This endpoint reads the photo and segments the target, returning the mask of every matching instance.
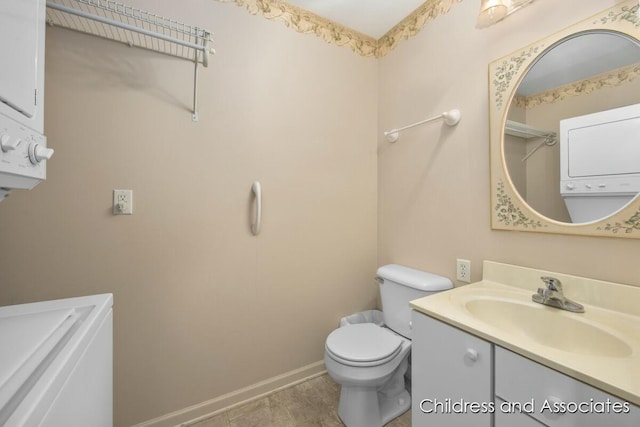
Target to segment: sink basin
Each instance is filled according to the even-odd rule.
[[[479,298],[466,301],[464,305],[467,311],[480,321],[512,334],[524,335],[539,344],[566,352],[603,357],[626,357],[632,354],[632,348],[620,338],[606,330],[584,319],[583,315],[564,311],[554,308],[532,303],[525,303],[515,300],[492,298]]]

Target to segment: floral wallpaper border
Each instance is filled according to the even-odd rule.
[[[543,92],[525,97],[523,96],[516,96],[513,101],[518,107],[530,109],[543,104],[549,104],[561,101],[573,96],[578,96],[591,93],[600,89],[619,86],[629,83],[640,77],[640,63],[636,63],[631,65],[592,77],[584,80],[578,81]]]
[[[305,34],[314,34],[329,43],[350,47],[355,53],[367,57],[381,57],[387,54],[402,41],[419,33],[426,24],[441,15],[448,13],[454,4],[462,2],[462,0],[428,0],[378,40],[336,23],[281,0],[215,0],[224,3],[233,3],[244,8],[253,15],[261,14],[266,18],[272,20],[280,20],[288,27]]]
[[[394,27],[382,37],[378,41],[377,57],[381,57],[387,54],[393,49],[402,41],[419,33],[424,27],[428,23],[432,21],[441,15],[447,14],[455,4],[462,2],[464,0],[428,0]]]

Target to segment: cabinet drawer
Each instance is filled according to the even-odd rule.
[[[536,363],[501,347],[495,345],[495,395],[505,401],[527,408],[529,415],[551,427],[601,427],[606,425],[618,427],[636,427],[640,425],[640,408],[551,369]]]
[[[526,414],[519,411],[515,408],[510,407],[509,403],[497,397],[495,398],[495,422],[494,427],[546,427],[535,419]]]

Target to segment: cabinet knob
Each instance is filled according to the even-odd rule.
[[[555,407],[561,408],[565,406],[563,399],[553,395],[549,395],[546,400],[552,405]]]
[[[566,410],[566,406],[562,398],[552,395],[548,395],[546,399],[545,405],[550,405],[551,410],[544,412],[545,417],[551,420],[556,420],[564,414]]]
[[[547,401],[550,403],[560,405],[564,403],[562,399],[556,396],[550,395],[547,397]]]
[[[479,356],[479,354],[477,350],[470,348],[466,350],[465,356],[466,358],[473,362],[475,362],[478,360]]]

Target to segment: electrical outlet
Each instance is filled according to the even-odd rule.
[[[471,263],[469,260],[461,259],[457,259],[456,276],[457,280],[468,283],[472,282],[471,281]]]
[[[132,190],[123,190],[113,189],[113,215],[128,215],[132,214],[133,210],[132,203]]]

